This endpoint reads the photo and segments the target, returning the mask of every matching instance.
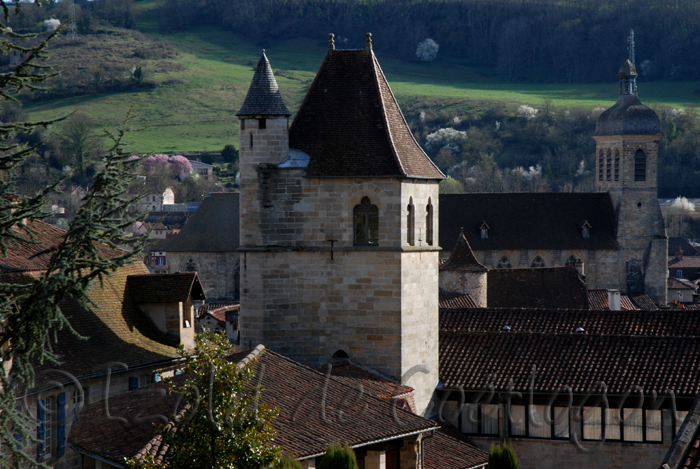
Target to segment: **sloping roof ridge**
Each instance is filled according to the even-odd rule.
[[[238,361],[237,365],[241,369],[254,362],[258,360],[263,354],[267,350],[263,344],[259,344],[244,357]]]
[[[382,69],[377,60],[373,50],[370,50],[373,66],[378,79],[381,77],[389,90],[389,97],[397,107],[403,123],[408,129],[408,134],[410,135],[413,142],[423,155],[430,163],[438,173],[444,175],[440,169],[435,164],[427,155],[416,140],[402,112],[389,83],[384,74]],[[396,149],[390,126],[387,119],[385,106],[382,92],[378,81],[375,81],[381,97],[382,115],[387,129],[387,133],[391,142],[392,149],[400,167],[406,175],[408,177],[416,177],[416,175],[410,175],[405,169]]]
[[[320,375],[326,379],[330,379],[342,386],[351,387],[348,383],[339,378],[328,373],[324,373],[312,367],[303,364],[272,350],[266,349],[267,353],[285,361],[291,363],[295,366],[301,367],[318,375]],[[387,401],[369,393],[364,393],[365,396],[385,404]],[[408,412],[410,415],[425,418],[412,412],[396,406],[396,409],[401,412]],[[440,428],[435,422],[436,428]]]
[[[696,440],[700,439],[700,397],[697,397],[693,403],[685,419],[677,433],[661,465],[661,469],[675,469],[685,467],[682,463],[686,460],[688,454]]]
[[[606,338],[625,338],[638,341],[645,340],[695,340],[698,336],[679,336],[665,335],[661,336],[657,335],[619,334],[594,333],[580,332],[559,332],[537,331],[520,331],[511,329],[507,331],[464,330],[466,329],[452,330],[440,329],[440,335],[444,334],[457,336],[474,335],[482,335],[487,336],[498,335],[539,336],[564,337],[562,336],[579,337],[584,337],[589,339]]]
[[[392,134],[389,122],[387,118],[387,110],[385,105],[384,98],[379,82],[380,76],[384,79],[390,94],[393,99],[393,94],[386,80],[375,56],[374,52],[371,48],[369,52],[372,63],[372,68],[374,75],[374,85],[379,96],[381,109],[382,119],[384,123],[384,130],[389,140],[393,156],[404,176],[408,176],[407,172],[399,156]]]
[[[447,261],[439,267],[439,270],[444,271],[454,270],[471,271],[489,271],[486,267],[478,261],[463,231],[461,231],[456,243]]]

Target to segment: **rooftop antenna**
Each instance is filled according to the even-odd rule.
[[[635,65],[635,52],[634,33],[633,29],[630,29],[630,33],[629,34],[627,43],[628,53],[628,58],[630,62],[634,65]]]
[[[75,21],[75,5],[74,0],[70,0],[69,8],[69,12],[70,22],[67,36],[71,41],[75,41],[77,38],[76,28]]]

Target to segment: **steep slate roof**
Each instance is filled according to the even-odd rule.
[[[280,92],[269,61],[263,50],[255,71],[251,84],[243,104],[236,116],[264,115],[287,116],[291,115],[285,104]]]
[[[448,308],[477,308],[477,304],[471,296],[472,295],[446,291],[439,288],[439,309]]]
[[[598,382],[606,382],[608,395],[620,395],[639,385],[647,396],[653,391],[661,393],[671,388],[679,398],[695,397],[700,391],[700,381],[696,379],[700,370],[700,325],[695,312],[678,310],[660,312],[638,311],[604,312],[586,311],[501,310],[485,309],[440,311],[440,380],[448,387],[460,385],[467,389],[482,389],[491,382],[497,391],[507,391],[511,377],[514,392],[528,392],[533,366],[537,369],[534,384],[534,392],[553,392],[568,384],[574,393],[586,392]],[[502,331],[505,325],[511,327],[508,332]],[[585,331],[575,332],[580,327]]]
[[[97,282],[88,290],[88,297],[95,303],[94,307],[86,309],[70,298],[62,302],[60,306],[73,328],[81,335],[89,339],[84,341],[78,339],[65,329],[58,334],[58,341],[54,348],[60,363],[60,369],[80,379],[108,372],[107,365],[115,360],[124,363],[131,369],[137,367],[170,363],[176,356],[176,348],[162,343],[148,320],[135,306],[132,300],[126,292],[127,277],[131,274],[143,274],[149,271],[140,261],[121,268],[103,279],[104,288]],[[66,376],[45,371],[55,368],[55,365],[45,364],[37,367],[36,391],[56,384],[52,380],[67,382]],[[32,281],[40,276],[40,272],[27,272],[19,274],[8,274],[1,277],[0,281],[23,281],[17,277],[24,277],[24,281]],[[115,368],[114,372],[124,371],[120,368]]]
[[[461,232],[449,258],[446,263],[442,263],[439,268],[440,271],[454,271],[477,272],[485,272],[489,270],[477,260],[463,232]]]
[[[47,253],[36,255],[41,252],[59,245],[64,239],[66,231],[39,220],[28,221],[27,227],[33,231],[33,242],[11,239],[7,239],[7,252],[5,257],[0,251],[0,271],[40,270],[47,269],[51,254]],[[111,248],[105,244],[99,243],[97,247],[101,255],[108,258],[123,254],[123,251]],[[14,226],[10,231],[15,235],[27,240],[32,240],[31,235]]]
[[[213,193],[205,199],[180,232],[161,246],[162,250],[168,252],[227,252],[236,251],[239,246],[239,193]]]
[[[415,141],[373,52],[364,50],[329,50],[290,128],[289,137],[290,146],[311,155],[306,177],[357,177],[364,176],[387,177],[413,177],[443,180],[444,176]]]
[[[700,254],[696,247],[691,244],[685,239],[681,237],[669,237],[668,242],[669,248],[668,253],[669,257],[676,256],[678,252],[682,250],[684,256],[699,256]]]
[[[617,102],[610,108],[604,111],[599,117],[596,126],[595,136],[612,135],[653,135],[660,134],[660,125],[658,116],[654,111],[641,103],[635,90],[634,94],[620,94]],[[636,77],[637,74],[633,64],[628,61],[621,66],[618,76],[623,79]]]
[[[191,295],[194,300],[205,300],[206,296],[198,276],[196,272],[186,272],[185,273],[159,274],[131,275],[127,278],[127,292],[131,297],[135,303],[155,303],[186,302]]]
[[[487,293],[487,306],[495,308],[552,308],[589,309],[588,296],[585,282],[575,268],[569,267],[550,268],[491,269],[488,274]]]
[[[588,290],[588,296],[589,306],[591,310],[595,310],[604,311],[609,310],[608,297],[608,289],[597,289],[595,290]],[[620,310],[632,310],[639,309],[631,300],[629,296],[625,295],[620,295]]]
[[[542,249],[553,250],[618,249],[615,233],[615,221],[612,203],[608,193],[471,193],[467,194],[440,194],[439,235],[440,247],[450,247],[460,232],[461,226],[472,249],[477,251],[490,250]],[[586,220],[591,227],[589,238],[583,238],[581,227]],[[484,221],[489,225],[488,238],[481,238],[480,227]]]
[[[424,457],[425,469],[473,469],[486,466],[488,462],[488,453],[480,449],[468,438],[464,434],[449,426],[443,426],[435,432],[433,437],[425,439],[423,445],[425,453]]]
[[[336,377],[330,377],[259,346],[253,353],[259,357],[255,367],[256,377],[260,377],[264,389],[260,400],[280,408],[280,414],[271,422],[277,433],[276,443],[296,458],[300,458],[323,454],[327,445],[332,442],[344,442],[351,446],[425,432],[438,428],[437,424],[400,408],[394,408],[393,404],[365,393],[360,397],[355,389]],[[155,431],[150,420],[134,421],[133,417],[140,415],[170,415],[173,411],[173,398],[155,394],[160,385],[156,384],[110,398],[111,419],[106,417],[104,403],[87,404],[74,422],[69,437],[69,444],[82,452],[98,455],[120,466],[124,457],[130,457],[140,453],[163,454]],[[252,355],[238,354],[236,360],[252,360]],[[114,417],[132,416],[131,420],[115,421]]]

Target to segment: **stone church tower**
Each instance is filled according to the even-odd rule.
[[[616,235],[619,248],[617,259],[611,259],[607,265],[598,264],[599,283],[617,287],[625,294],[647,293],[657,304],[667,304],[667,249],[668,241],[657,197],[657,166],[658,144],[660,138],[659,119],[655,112],[641,103],[638,99],[636,81],[637,73],[631,60],[627,60],[620,68],[618,75],[620,81],[619,98],[616,104],[602,113],[598,120],[594,137],[596,144],[596,192],[609,192],[615,213]]]
[[[245,101],[238,115],[240,122],[240,171],[241,339],[243,347],[259,343],[308,365],[316,366],[338,358],[349,358],[355,363],[415,389],[416,412],[425,412],[438,380],[438,183],[444,176],[415,142],[374,54],[369,34],[366,50],[335,50],[332,37],[326,56],[289,130],[287,124],[289,113],[280,94],[268,58],[262,54]]]

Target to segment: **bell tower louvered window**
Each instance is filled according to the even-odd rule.
[[[647,160],[645,152],[642,150],[638,150],[635,154],[634,161],[634,181],[646,181],[646,160]]]

